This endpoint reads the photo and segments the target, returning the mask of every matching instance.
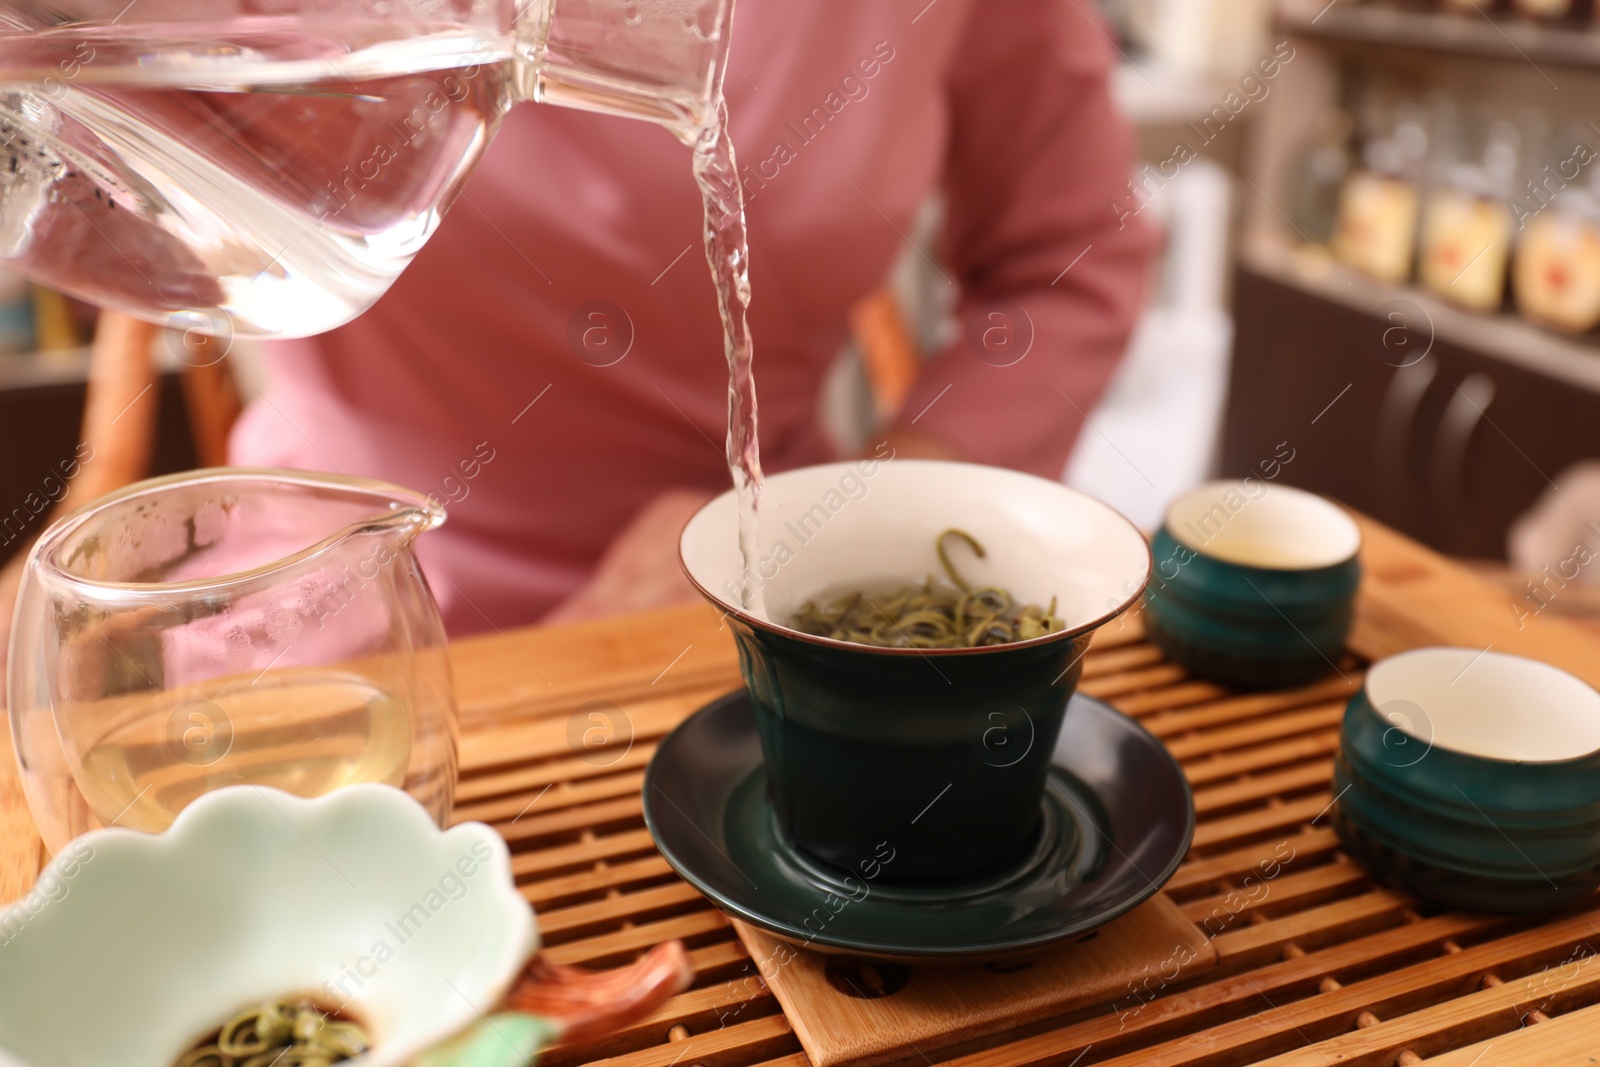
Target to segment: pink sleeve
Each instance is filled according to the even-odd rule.
[[[1120,221],[1112,202],[1125,200],[1132,166],[1130,132],[1113,107],[1108,80],[1112,50],[1090,0],[1014,0],[1003,5],[977,4],[947,84],[952,132],[946,171],[945,256],[963,293],[957,312],[963,333],[925,366],[899,418],[951,441],[977,460],[1058,478],[1084,419],[1115,369],[1142,304],[1153,236],[1135,217]]]

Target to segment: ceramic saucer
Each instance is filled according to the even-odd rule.
[[[1166,748],[1139,724],[1099,701],[1078,694],[1069,705],[1041,808],[1040,832],[1026,857],[981,880],[950,884],[894,884],[892,858],[885,860],[875,880],[823,865],[792,847],[780,832],[765,795],[766,778],[753,714],[743,691],[719,699],[697,712],[663,740],[648,769],[643,790],[645,819],[661,852],[678,873],[729,914],[782,939],[814,949],[913,961],[968,958],[986,961],[1025,953],[1096,930],[1158,892],[1188,851],[1194,828],[1194,804],[1185,776]]]

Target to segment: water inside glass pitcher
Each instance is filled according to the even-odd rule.
[[[733,0],[134,0],[0,0],[0,258],[45,284],[103,306],[202,332],[295,336],[319,333],[351,319],[377,299],[428,239],[510,106],[528,99],[648,119],[667,125],[686,140],[715,119]]]

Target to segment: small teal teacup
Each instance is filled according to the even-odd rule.
[[[765,597],[765,611],[754,611],[742,602],[737,507],[732,491],[707,504],[684,528],[680,545],[684,569],[705,597],[723,611],[736,641],[763,751],[773,814],[784,837],[813,859],[849,871],[885,846],[894,849],[893,881],[957,882],[1002,872],[1027,854],[1041,831],[1043,793],[1064,719],[1093,631],[1134,604],[1150,572],[1149,547],[1134,525],[1107,505],[1052,481],[1012,471],[968,464],[910,460],[867,460],[799,469],[767,478],[760,508],[761,555],[752,578]],[[1021,602],[1047,605],[1053,598],[1064,629],[1028,640],[990,647],[921,649],[871,647],[804,633],[787,624],[802,603],[847,583],[908,585],[941,571],[935,539],[957,526],[986,546],[986,556],[961,564],[975,587],[1005,588]]]
[[[1353,619],[1354,599],[1360,578],[1360,531],[1353,519],[1337,505],[1305,491],[1249,479],[1207,483],[1174,501],[1153,540],[1155,567],[1146,596],[1146,622],[1150,637],[1170,658],[1197,674],[1241,689],[1274,688],[1303,684],[1333,671]]]
[[[1553,666],[1517,656],[1469,648],[1426,648],[1396,655],[1374,665],[1347,708],[1333,784],[1338,800],[1335,825],[1349,850],[1387,880],[1439,904],[1478,911],[1531,912],[1559,906],[1590,894],[1600,883],[1600,694],[1583,681]]]

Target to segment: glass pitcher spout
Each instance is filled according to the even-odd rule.
[[[685,139],[714,120],[726,64],[734,0],[551,0],[540,7],[537,19],[524,17],[523,24],[532,28],[522,41],[524,79],[518,88],[525,99],[649,120],[665,125]]]
[[[293,571],[317,565],[321,559],[346,553],[356,539],[384,543],[392,556],[409,551],[417,536],[444,523],[447,512],[435,498],[383,482],[316,473],[244,468],[216,468],[151,479],[103,498],[53,525],[35,548],[35,570],[42,585],[89,602],[124,602],[146,598],[160,601],[207,592],[220,594],[251,585],[283,583]]]

